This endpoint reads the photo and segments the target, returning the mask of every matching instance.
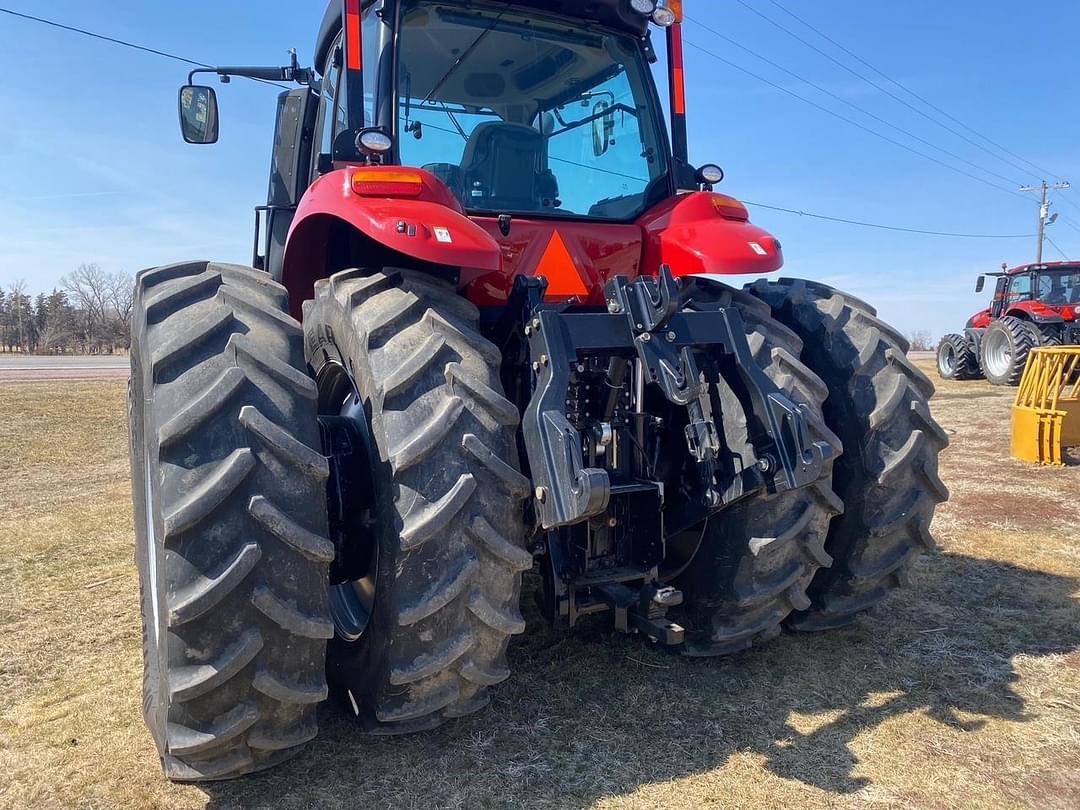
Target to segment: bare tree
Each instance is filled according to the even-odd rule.
[[[135,292],[134,279],[130,274],[121,271],[113,273],[108,276],[109,287],[108,296],[112,310],[112,314],[116,321],[117,331],[122,343],[126,346],[129,338],[131,317]]]
[[[908,334],[911,351],[932,351],[935,347],[931,333],[927,330],[916,330]]]
[[[9,306],[12,321],[11,326],[17,336],[17,344],[20,351],[27,352],[27,334],[26,311],[29,300],[26,294],[27,284],[22,278],[10,283],[8,287],[9,295]]]
[[[61,280],[77,310],[81,310],[84,318],[84,329],[89,349],[99,348],[101,340],[107,335],[112,283],[109,276],[95,263],[81,264],[78,269]]]

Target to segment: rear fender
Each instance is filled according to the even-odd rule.
[[[357,263],[374,265],[398,262],[412,267],[448,269],[462,287],[483,274],[499,270],[501,261],[498,243],[482,228],[466,217],[459,202],[445,185],[427,171],[389,167],[353,167],[332,171],[313,182],[299,204],[286,241],[281,281],[289,292],[292,315],[300,318],[302,301],[312,298],[314,282]],[[421,179],[421,189],[413,196],[369,196],[353,192],[352,174],[360,169],[389,176],[406,172]],[[342,247],[342,231],[348,232]]]
[[[725,195],[708,192],[692,192],[669,199],[647,212],[638,222],[645,234],[642,270],[647,274],[657,274],[661,265],[667,264],[676,276],[707,274],[750,274],[759,275],[779,270],[784,263],[780,242],[766,231],[750,223],[747,210],[739,201]]]
[[[1052,307],[1037,301],[1028,300],[1020,303],[1008,309],[1006,315],[1022,318],[1041,324],[1061,323],[1065,320],[1058,308]]]

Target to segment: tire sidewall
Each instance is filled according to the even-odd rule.
[[[158,455],[157,432],[153,403],[144,393],[152,388],[151,371],[141,354],[144,312],[137,312],[131,349],[131,375],[129,379],[128,407],[135,537],[135,555],[139,574],[141,618],[145,637],[143,706],[145,721],[150,729],[160,756],[166,753],[166,729],[168,712],[167,659],[167,632],[164,597],[165,592],[163,526],[163,518],[160,508],[160,477],[150,475],[147,462]],[[147,538],[147,527],[152,520],[155,537]],[[149,552],[151,541],[154,545],[154,558],[157,564],[153,565]]]

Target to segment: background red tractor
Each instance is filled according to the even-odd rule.
[[[279,99],[270,182],[251,269],[197,260],[148,270],[138,276],[131,357],[131,456],[144,622],[146,718],[171,779],[222,779],[266,767],[296,752],[317,733],[315,707],[333,688],[348,711],[375,734],[425,730],[484,707],[492,687],[508,678],[507,644],[525,625],[519,605],[522,574],[535,569],[543,614],[567,628],[592,616],[693,657],[732,653],[791,629],[809,631],[843,626],[887,596],[930,540],[929,521],[946,491],[936,472],[946,438],[927,408],[933,385],[906,360],[906,341],[862,302],[816,282],[786,279],[729,287],[714,276],[770,273],[783,264],[779,241],[750,222],[744,205],[711,189],[724,175],[715,165],[692,169],[687,156],[680,3],[645,0],[542,1],[334,0],[317,37],[314,68],[218,68],[208,72],[300,83]],[[190,83],[179,94],[185,140],[213,143],[219,120],[214,92]],[[666,38],[671,119],[666,123],[651,70],[655,32]]]
[[[1080,264],[1073,262],[1056,262],[1021,266],[999,273],[987,274],[998,278],[991,306],[973,315],[967,323],[963,334],[944,335],[938,347],[937,360],[939,373],[944,379],[965,380],[983,377],[995,385],[1018,385],[1031,349],[1038,346],[1080,344]],[[984,290],[985,276],[979,276],[975,292]]]

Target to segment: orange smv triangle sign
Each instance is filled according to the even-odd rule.
[[[548,281],[547,296],[565,298],[586,296],[589,291],[559,232],[555,229],[534,274],[545,277]]]

